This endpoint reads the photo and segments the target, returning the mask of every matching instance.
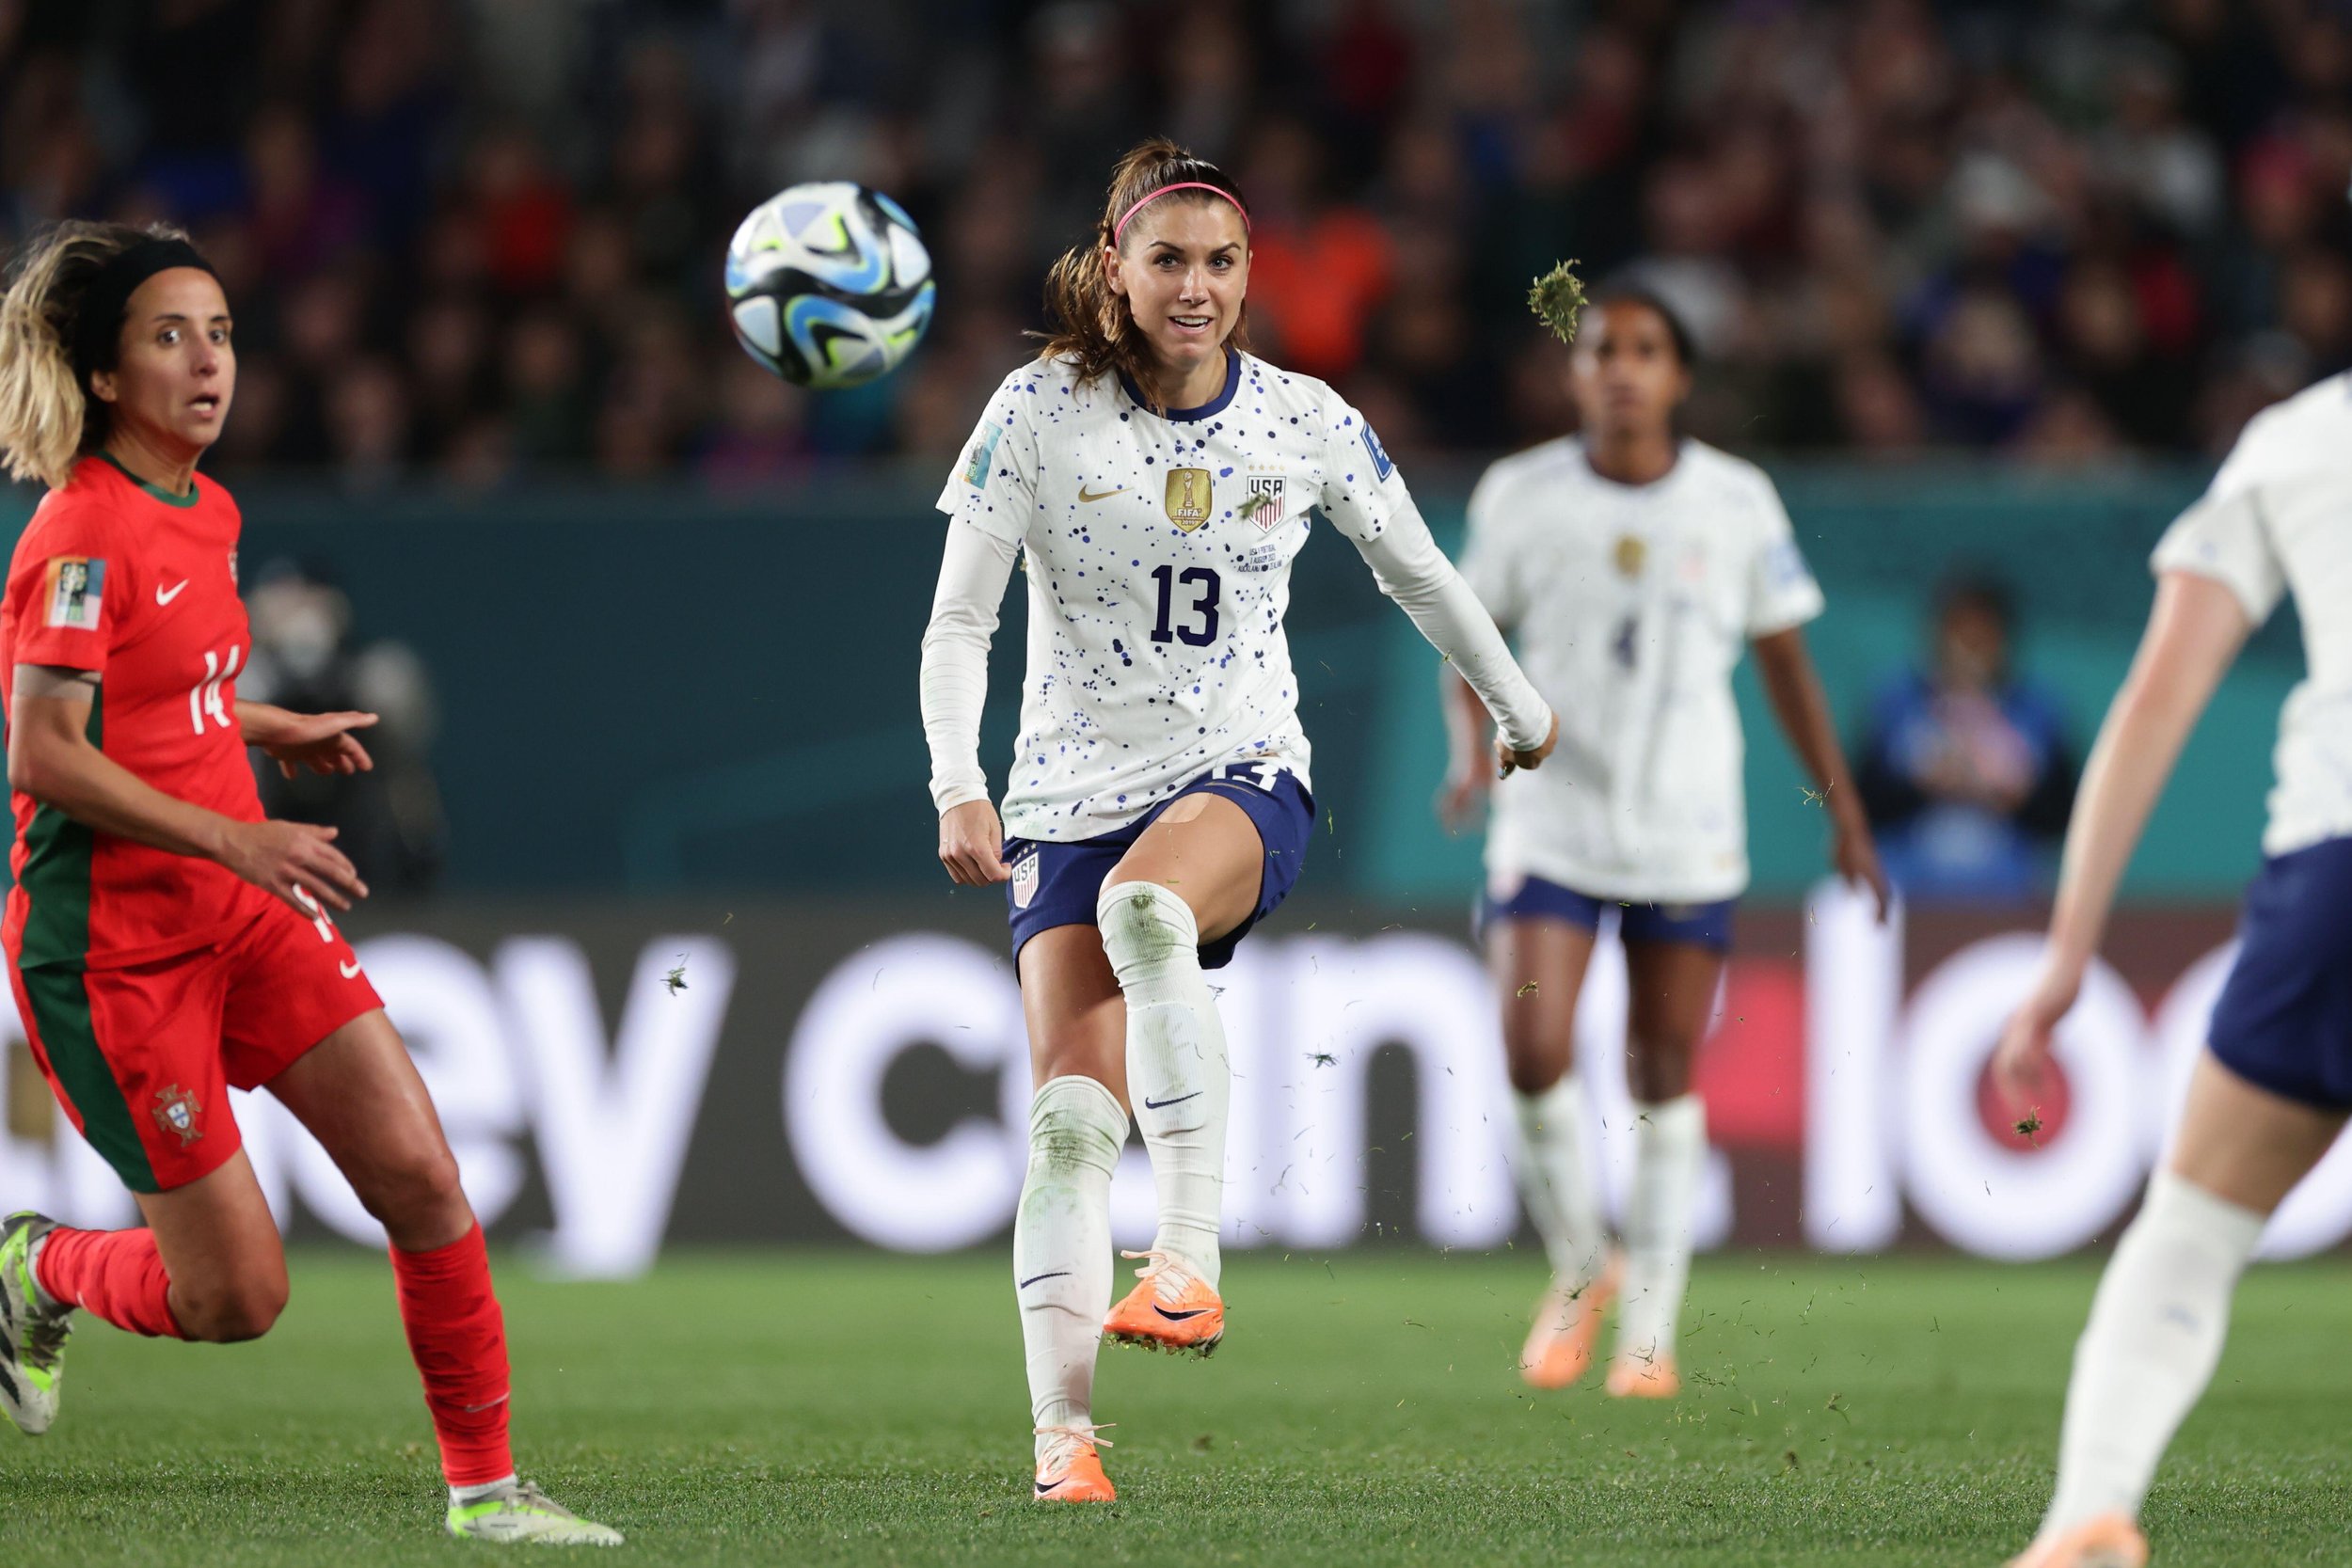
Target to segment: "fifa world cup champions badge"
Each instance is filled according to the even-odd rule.
[[[1212,476],[1206,468],[1186,467],[1171,469],[1166,477],[1165,508],[1168,517],[1184,533],[1194,531],[1208,520],[1212,507],[1213,486]]]
[[[53,628],[95,629],[100,619],[106,563],[103,559],[63,557],[49,562],[45,624]]]

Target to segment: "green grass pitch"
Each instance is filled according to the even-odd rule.
[[[1700,1264],[1685,1329],[1686,1397],[1661,1406],[1613,1403],[1591,1389],[1535,1397],[1511,1369],[1539,1274],[1530,1259],[1364,1251],[1327,1258],[1243,1256],[1227,1272],[1233,1328],[1207,1363],[1105,1350],[1096,1416],[1117,1423],[1107,1465],[1122,1497],[1110,1508],[1041,1508],[1028,1501],[1028,1444],[1017,1329],[1002,1257],[895,1260],[844,1253],[686,1256],[630,1285],[548,1284],[509,1258],[501,1272],[514,1353],[516,1435],[524,1468],[582,1512],[627,1530],[626,1560],[652,1563],[1387,1564],[1997,1564],[2026,1537],[2046,1497],[2064,1376],[2095,1275],[2090,1264],[2010,1268],[1942,1259],[1715,1259]],[[292,1309],[263,1342],[227,1348],[143,1342],[93,1324],[76,1337],[59,1426],[39,1442],[0,1432],[0,1511],[14,1560],[29,1564],[439,1564],[492,1550],[439,1538],[437,1476],[383,1264],[350,1252],[297,1255]],[[2352,1268],[2341,1262],[2256,1269],[2239,1294],[2230,1354],[2161,1475],[2148,1515],[2159,1564],[2351,1562]]]

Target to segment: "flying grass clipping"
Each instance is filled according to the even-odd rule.
[[[1534,281],[1529,297],[1530,309],[1563,343],[1572,343],[1577,330],[1579,314],[1588,300],[1584,283],[1572,269],[1579,263],[1573,259],[1562,261]]]

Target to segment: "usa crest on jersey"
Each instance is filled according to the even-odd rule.
[[[1269,531],[1287,515],[1284,477],[1280,476],[1253,476],[1248,480],[1248,492],[1242,511],[1263,532]]]

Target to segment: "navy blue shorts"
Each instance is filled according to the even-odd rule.
[[[1041,931],[1068,925],[1094,926],[1102,884],[1127,850],[1158,817],[1178,800],[1197,793],[1213,793],[1238,803],[1255,824],[1265,852],[1258,898],[1252,914],[1233,930],[1199,948],[1203,968],[1226,966],[1243,938],[1279,905],[1295,884],[1314,821],[1312,797],[1289,768],[1271,760],[1225,764],[1196,780],[1129,824],[1111,832],[1078,842],[1008,840],[1003,856],[1011,873],[1006,888],[1015,968],[1023,944]]]
[[[1481,895],[1473,918],[1473,933],[1481,942],[1493,922],[1502,919],[1549,917],[1566,920],[1597,932],[1604,908],[1618,904],[1620,937],[1628,942],[1689,943],[1726,954],[1731,946],[1736,898],[1695,904],[1633,902],[1599,898],[1531,875],[1511,896],[1499,900],[1489,892]]]
[[[2283,1097],[2333,1111],[2352,1108],[2352,838],[2339,837],[2269,859],[2249,888],[2240,924],[2241,949],[2213,1012],[2207,1038],[2214,1055],[2236,1075]]]

